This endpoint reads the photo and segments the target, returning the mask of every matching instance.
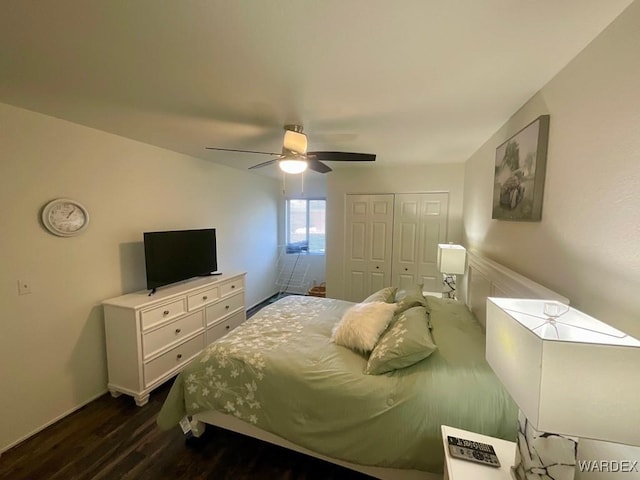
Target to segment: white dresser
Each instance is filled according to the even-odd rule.
[[[104,308],[108,373],[108,389],[115,398],[123,393],[133,396],[137,405],[142,406],[148,402],[150,391],[172,377],[207,345],[239,325],[246,320],[245,291],[245,273],[199,278],[160,288],[151,296],[148,291],[137,292],[103,301]]]

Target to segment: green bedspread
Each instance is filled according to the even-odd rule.
[[[440,425],[444,424],[507,439],[515,438],[517,409],[484,359],[484,334],[472,315],[458,302],[430,297],[432,332],[438,350],[426,359],[406,368],[381,375],[367,375],[363,373],[367,361],[365,357],[330,341],[332,329],[352,302],[312,297],[289,296],[263,309],[242,325],[207,348],[178,375],[156,422],[162,428],[169,428],[177,424],[182,417],[211,409],[230,414],[318,453],[360,464],[441,472],[443,460]]]

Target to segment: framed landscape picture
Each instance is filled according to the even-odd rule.
[[[502,144],[496,149],[494,179],[492,218],[500,220],[525,221],[537,221],[541,219],[549,130],[549,115],[542,115],[529,124]]]

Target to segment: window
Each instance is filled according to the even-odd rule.
[[[294,253],[325,254],[325,223],[326,203],[326,199],[286,199],[286,253]]]

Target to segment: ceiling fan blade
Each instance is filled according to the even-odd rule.
[[[255,169],[267,166],[272,164],[278,161],[280,159],[276,158],[271,160],[249,167],[249,169]]]
[[[373,154],[344,152],[317,151],[315,152],[308,152],[306,156],[313,157],[318,160],[327,161],[375,161],[377,155]]]
[[[308,168],[311,170],[321,173],[327,173],[333,170],[327,165],[315,159],[307,159]]]
[[[246,150],[236,149],[232,149],[213,147],[205,147],[205,149],[207,149],[221,151],[235,152],[246,153],[265,154],[268,155],[280,155],[280,153],[266,152],[258,151]]]

